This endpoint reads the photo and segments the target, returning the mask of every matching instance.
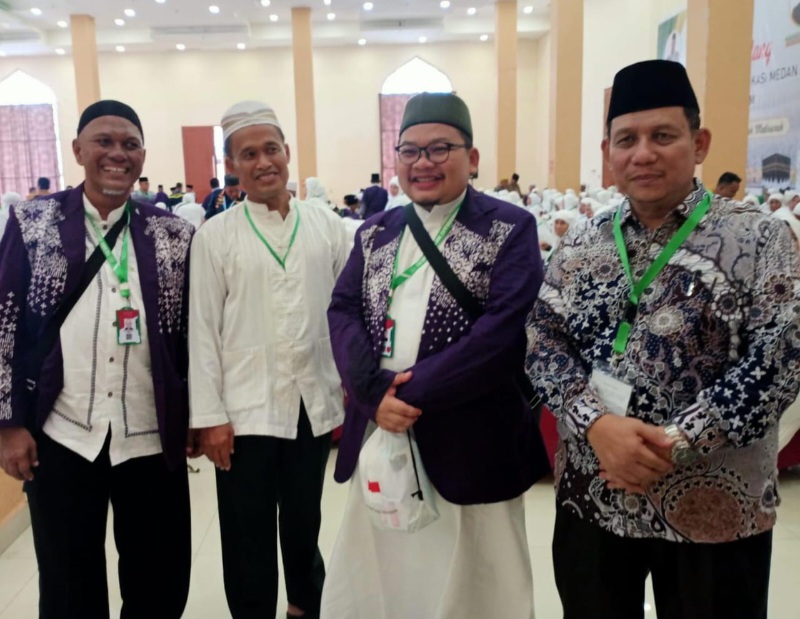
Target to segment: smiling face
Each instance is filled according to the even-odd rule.
[[[670,210],[681,203],[692,191],[695,166],[703,162],[710,148],[711,134],[703,128],[692,132],[683,109],[679,107],[668,107],[626,114],[613,119],[609,136],[602,144],[605,163],[612,169],[619,192],[629,195],[633,208],[654,211]]]
[[[414,202],[425,208],[454,201],[466,190],[471,174],[477,173],[479,161],[478,149],[455,148],[449,152],[448,159],[442,163],[432,163],[424,153],[415,164],[405,164],[398,159],[396,171],[400,185],[407,196]],[[399,145],[412,145],[422,148],[437,144],[464,145],[464,139],[457,129],[449,125],[429,123],[411,126],[400,135]]]
[[[238,176],[241,187],[253,201],[264,204],[270,204],[277,200],[285,200],[288,195],[287,186],[289,176],[288,165],[290,158],[289,146],[285,144],[278,128],[272,125],[254,125],[238,130],[230,136],[230,152],[226,157],[226,168],[229,173]]]
[[[145,157],[142,134],[130,120],[115,116],[101,116],[88,123],[73,142],[73,150],[77,163],[85,169],[85,191],[91,202],[97,206],[112,202],[121,204],[129,195],[143,168]]]

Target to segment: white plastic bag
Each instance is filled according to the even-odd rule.
[[[417,445],[410,432],[394,433],[377,428],[362,447],[359,459],[359,470],[363,496],[374,526],[379,529],[412,532],[420,530],[439,518],[431,484],[423,468]]]

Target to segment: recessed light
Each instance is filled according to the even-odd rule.
[[[125,47],[121,45],[117,45],[115,48],[117,52],[125,52]]]
[[[180,44],[176,44],[176,49],[180,51],[184,51],[186,48],[187,47],[183,44],[179,43]]]
[[[488,40],[489,38],[488,34],[484,34],[480,36],[480,41],[484,42]]]
[[[58,26],[62,28],[67,28],[69,23],[63,20],[59,20],[57,23]]]
[[[323,0],[325,6],[330,6],[331,4],[331,0]]]
[[[427,41],[427,37],[423,36],[422,36],[418,38],[419,43],[426,43]]]
[[[218,6],[214,5],[210,5],[209,8],[209,12],[213,14],[217,14],[220,12],[220,8]]]
[[[269,7],[271,3],[270,0],[260,0],[260,3],[262,7]]]
[[[246,48],[246,44],[244,43],[238,43],[237,46],[238,49],[241,50],[245,50]]]
[[[126,9],[125,8],[124,13],[127,17],[131,18],[135,17],[136,13],[135,10],[131,9]]]
[[[0,50],[0,57],[3,57],[7,55],[7,54],[4,50]]]
[[[358,40],[358,45],[362,46],[366,45],[367,41],[365,38],[362,38]]]
[[[167,1],[165,0],[154,0],[157,2],[155,3],[163,4]]]
[[[117,26],[123,26],[125,25],[125,21],[123,19],[119,18],[118,18],[114,20],[114,21]]]
[[[371,2],[366,2],[363,4],[363,8],[365,11],[369,11],[373,9],[374,8],[374,4]]]
[[[65,55],[66,51],[62,48],[57,48],[56,50],[55,48],[55,53],[59,55]]]
[[[277,22],[279,18],[277,14],[271,14],[269,18],[271,22]]]
[[[442,9],[446,9],[450,8],[450,6],[451,4],[449,0],[443,0],[440,2],[440,6]]]
[[[331,21],[335,20],[336,16],[335,13],[332,12],[327,14],[327,18],[330,22]]]
[[[471,7],[467,9],[467,13],[469,16],[473,16],[477,13],[477,9],[475,7]]]
[[[31,8],[30,11],[34,16],[41,16],[43,13],[41,9],[37,8],[33,7],[35,8]]]
[[[534,8],[533,6],[526,6],[525,8],[524,6],[523,12],[526,14],[530,14],[533,12]]]

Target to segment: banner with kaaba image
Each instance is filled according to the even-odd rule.
[[[772,189],[789,187],[796,188],[800,182],[800,0],[755,0],[754,27],[751,64],[750,116],[746,183],[749,191],[760,193],[762,186]]]

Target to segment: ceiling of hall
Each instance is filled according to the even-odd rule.
[[[0,0],[0,55],[42,55],[71,52],[71,34],[68,26],[70,15],[87,14],[95,18],[99,52],[113,52],[121,45],[127,53],[175,50],[178,43],[190,50],[214,50],[287,46],[291,45],[291,8],[306,6],[312,9],[314,45],[355,45],[363,38],[367,45],[420,43],[422,36],[429,42],[469,41],[493,39],[496,0],[450,0],[449,7],[443,8],[441,0],[371,0],[372,8],[363,0]],[[519,14],[518,31],[521,38],[536,38],[549,30],[549,0],[519,0],[517,4]],[[215,14],[208,10],[212,5],[219,9]],[[128,17],[126,9],[136,13]]]

